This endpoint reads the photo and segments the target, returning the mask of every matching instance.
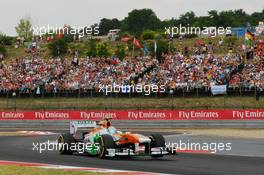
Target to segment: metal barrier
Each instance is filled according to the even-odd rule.
[[[104,93],[93,90],[89,90],[83,91],[84,90],[68,91],[59,91],[55,93],[42,92],[40,95],[33,91],[29,93],[25,93],[8,91],[0,91],[0,110],[30,110],[28,109],[36,110],[61,109],[70,109],[74,110],[81,109],[81,110],[88,109],[105,109],[103,110],[112,109],[153,109],[151,108],[160,109],[234,109],[238,108],[242,109],[253,108],[264,108],[264,103],[255,101],[254,104],[247,105],[245,102],[238,105],[229,104],[229,101],[238,97],[252,97],[253,100],[256,99],[257,90],[253,87],[244,89],[238,88],[229,88],[226,95],[216,96],[219,100],[217,105],[197,104],[186,106],[177,103],[183,99],[191,98],[190,99],[199,102],[199,98],[208,97],[214,98],[209,90],[205,88],[197,88],[186,90],[188,89],[176,89],[173,93],[169,92],[163,93],[152,93],[148,96],[140,93],[112,93],[106,96]],[[148,99],[159,99],[147,105],[144,100],[148,101]],[[259,96],[264,96],[264,91],[259,92]],[[94,101],[89,103],[86,103],[86,100]],[[127,100],[127,104],[117,104],[122,103]],[[133,98],[135,102],[128,101]],[[95,105],[94,100],[97,101],[97,105]]]
[[[149,93],[151,94],[145,96],[146,92],[140,93],[121,93],[123,92],[115,93],[110,93],[107,95],[103,92],[98,92],[98,90],[91,89],[63,90],[58,90],[55,92],[42,90],[39,92],[37,92],[37,89],[30,90],[25,92],[17,91],[10,91],[0,90],[0,98],[32,98],[34,97],[39,98],[62,97],[72,97],[76,98],[89,97],[128,97],[126,98],[135,97],[187,97],[191,96],[191,97],[195,96],[199,97],[208,96],[212,96],[211,93],[210,88],[206,87],[188,87],[183,88],[179,88],[173,89],[171,92],[168,88],[165,93]],[[257,92],[257,88],[253,86],[251,87],[244,87],[239,86],[235,87],[229,87],[227,90],[227,96],[255,96]],[[262,90],[263,91],[259,91],[260,95],[264,95],[264,91]]]
[[[250,120],[240,121],[185,121],[165,120],[167,121],[160,120],[156,121],[134,121],[121,120],[117,121],[113,121],[113,125],[118,128],[127,129],[152,129],[154,132],[156,128],[159,132],[163,129],[187,128],[264,128],[264,121],[254,121]],[[5,130],[62,130],[69,130],[69,125],[70,121],[66,120],[62,121],[40,121],[22,120],[24,121],[18,120],[14,120],[10,121],[0,121],[0,129]]]

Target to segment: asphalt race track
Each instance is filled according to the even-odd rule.
[[[157,159],[152,159],[151,157],[147,157],[119,158],[102,160],[96,157],[83,156],[79,155],[61,155],[55,151],[46,151],[40,154],[39,152],[33,150],[33,143],[40,143],[45,142],[48,140],[55,141],[58,135],[51,135],[47,136],[26,136],[0,137],[1,142],[0,147],[0,160],[18,161],[62,165],[86,167],[105,168],[125,170],[144,171],[171,174],[183,174],[187,175],[189,174],[194,175],[198,174],[223,175],[241,175],[245,174],[264,175],[264,157],[240,156],[210,154],[200,154],[180,153],[177,155],[172,155]]]

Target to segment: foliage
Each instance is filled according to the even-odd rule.
[[[81,56],[86,56],[86,48],[87,48],[85,44],[78,42],[73,42],[68,44],[68,48],[72,50],[70,51],[74,51],[72,52],[77,51],[78,51],[78,55]]]
[[[58,56],[66,53],[68,48],[68,43],[63,39],[57,39],[55,40],[50,43],[49,43],[48,47],[50,51],[53,56]]]
[[[15,27],[16,33],[17,31],[18,36],[23,37],[24,37],[26,41],[28,41],[32,38],[33,34],[32,24],[31,23],[29,19],[22,19],[18,22],[20,23]]]
[[[69,33],[65,33],[63,36],[63,39],[68,43],[73,42],[74,35],[69,32]],[[70,27],[69,31],[72,29]]]
[[[102,57],[106,57],[111,55],[111,54],[108,44],[105,42],[100,42],[102,43],[98,43],[96,46],[96,52],[97,56]]]
[[[178,26],[182,23],[182,26],[186,26],[189,24],[190,26],[201,27],[208,27],[212,26],[219,27],[239,27],[246,26],[248,22],[249,23],[254,26],[258,25],[258,21],[262,20],[264,17],[264,9],[260,12],[256,12],[250,15],[245,12],[245,11],[241,9],[240,9],[235,10],[221,11],[219,12],[215,10],[208,11],[208,15],[206,16],[201,16],[199,17],[194,14],[194,12],[188,12],[180,16],[179,19],[172,18],[172,19],[163,21],[162,24],[163,27],[168,26]]]
[[[0,54],[3,54],[5,58],[6,54],[7,56],[7,51],[5,47],[6,46],[4,46],[0,44]]]
[[[157,34],[153,31],[149,30],[146,30],[141,34],[141,38],[144,40],[153,40],[155,38],[155,34]]]
[[[138,37],[143,31],[147,30],[151,30],[155,31],[160,30],[164,30],[165,27],[179,26],[180,24],[183,26],[204,27],[208,27],[212,26],[217,27],[245,27],[249,22],[252,26],[256,26],[264,17],[264,8],[261,12],[257,12],[250,14],[252,15],[248,14],[242,9],[224,11],[220,11],[212,10],[207,12],[209,13],[205,16],[196,16],[194,12],[191,11],[181,15],[179,18],[173,18],[168,20],[160,21],[154,12],[150,9],[141,9],[139,10],[135,10],[131,11],[125,19],[121,23],[121,27],[122,31],[127,31]]]
[[[147,44],[148,48],[150,48],[151,55],[154,56],[158,57],[156,58],[160,61],[162,61],[162,54],[164,53],[168,53],[169,47],[169,42],[166,40],[156,40],[157,46],[157,48],[156,55],[155,54],[154,49],[155,41],[150,42]]]
[[[126,53],[125,46],[123,45],[117,45],[117,48],[115,54],[118,58],[122,60],[126,55]]]
[[[160,28],[161,27],[161,23],[159,19],[154,12],[150,9],[142,9],[138,10],[136,9],[130,12],[129,11],[128,17],[125,18],[122,22],[122,23],[121,27],[122,31],[127,31],[131,33],[135,36],[138,37],[143,31],[147,29],[151,30],[155,30]]]
[[[164,35],[160,34],[161,33],[156,33],[154,37],[155,40],[159,40],[164,39]]]
[[[14,43],[15,39],[14,37],[8,36],[1,33],[0,34],[0,44],[5,45],[12,45]]]
[[[131,36],[131,34],[129,32],[125,31],[120,31],[118,34],[120,37]]]
[[[93,39],[92,39],[88,41],[86,45],[87,45],[88,49],[88,51],[86,53],[87,56],[95,57],[97,54],[97,49],[96,51],[97,45],[97,41]]]
[[[120,21],[117,19],[116,18],[112,19],[103,18],[103,20],[102,18],[99,24],[99,27],[100,35],[107,35],[110,29],[120,29],[121,25]]]
[[[178,19],[178,23],[182,25],[183,26],[188,26],[188,24],[192,24],[195,20],[195,16],[196,17],[194,12],[192,11],[188,12],[185,12],[187,13],[180,15],[180,18]]]

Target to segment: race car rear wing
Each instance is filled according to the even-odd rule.
[[[93,128],[97,126],[97,125],[96,121],[71,121],[70,124],[70,134],[75,134],[77,131],[78,130],[82,128]]]

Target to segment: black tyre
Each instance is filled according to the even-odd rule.
[[[113,139],[111,135],[109,135],[105,134],[107,135],[103,135],[100,137],[99,144],[99,148],[98,157],[101,158],[105,158],[107,153],[107,149],[111,148],[115,148],[115,144]]]
[[[63,134],[59,136],[58,143],[61,144],[59,150],[61,154],[73,154],[73,151],[70,149],[71,145],[75,143],[75,140],[72,134],[68,133],[64,134]]]
[[[165,146],[165,141],[164,137],[160,134],[152,134],[150,137],[151,141],[151,145],[150,143],[151,148],[160,147],[164,148]],[[159,158],[164,156],[161,154],[159,155],[152,155],[153,158]]]

